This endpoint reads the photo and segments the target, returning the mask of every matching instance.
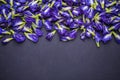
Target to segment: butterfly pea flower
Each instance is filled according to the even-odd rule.
[[[114,17],[113,18],[112,23],[115,24],[119,22],[120,21],[120,17],[116,16]]]
[[[88,26],[86,30],[90,33],[93,35],[91,36],[95,36],[95,30],[90,26]]]
[[[28,1],[26,0],[16,0],[21,3],[26,3]]]
[[[104,35],[109,33],[110,31],[107,26],[103,25],[103,33],[102,34]]]
[[[105,7],[106,1],[104,0],[97,0],[97,1],[100,5],[103,10]]]
[[[84,0],[86,5],[90,6],[94,4],[94,0]]]
[[[36,35],[40,37],[44,34],[43,33],[40,29],[38,29],[34,23],[32,23],[32,27]]]
[[[86,36],[85,32],[82,32],[80,35],[80,39],[83,40],[87,39],[86,38]]]
[[[0,34],[4,35],[2,34],[9,35],[12,33],[8,31],[4,29],[3,30],[0,26]]]
[[[62,26],[60,25],[62,24],[56,23],[57,27],[55,26],[54,26],[57,31],[59,34],[60,36],[61,34],[61,36],[66,34],[67,30]]]
[[[98,22],[94,22],[93,24],[96,30],[101,31],[103,31],[103,27],[102,23]]]
[[[44,5],[41,10],[43,12],[41,14],[46,17],[46,16],[50,16],[50,13],[51,9],[48,5]]]
[[[20,4],[22,3],[15,1],[14,0],[14,4],[13,2],[15,8],[16,8],[22,5]]]
[[[35,24],[35,19],[30,16],[27,16],[24,18],[27,25],[30,26],[31,26],[34,21]]]
[[[83,5],[82,4],[81,9],[84,14],[86,14],[87,10],[88,12],[89,7],[87,5]]]
[[[110,30],[118,30],[120,27],[120,23],[118,23],[113,26],[108,29]]]
[[[64,2],[62,2],[62,5],[65,5],[72,6],[73,4],[74,3],[70,0],[64,0]]]
[[[54,7],[55,7],[60,9],[62,6],[62,1],[60,0],[56,1],[55,0]]]
[[[33,32],[32,28],[25,25],[22,30],[22,32],[26,32],[31,33]]]
[[[120,44],[120,35],[114,32],[111,33],[114,35],[116,42]]]
[[[24,33],[27,38],[28,39],[33,42],[35,43],[39,41],[37,40],[39,40],[37,35],[34,33],[25,33],[27,32]]]
[[[9,10],[7,8],[3,8],[2,11],[2,13],[5,19],[7,20],[11,17],[9,17],[8,14],[10,15]]]
[[[24,14],[24,16],[33,16],[33,13],[31,11],[27,10],[23,12]]]
[[[71,17],[69,13],[67,12],[59,11],[59,12],[63,17],[70,18]]]
[[[73,8],[72,13],[74,16],[78,16],[82,14],[82,12],[80,8],[81,7],[75,7],[77,8]]]
[[[38,7],[38,1],[33,1],[28,4],[31,11],[34,12],[38,9],[39,5]]]
[[[69,41],[67,37],[65,36],[60,36],[60,41],[66,42]]]
[[[19,26],[26,23],[24,21],[23,22],[21,18],[17,17],[13,19],[12,22],[12,26],[14,27],[15,26]]]
[[[4,19],[4,18],[0,13],[0,23],[3,23]]]
[[[110,17],[109,19],[108,14],[103,14],[105,15],[101,15],[100,18],[101,21],[106,24],[111,24],[112,23]]]
[[[10,30],[12,34],[13,39],[17,42],[20,43],[25,41],[26,37],[25,38],[24,34],[13,31],[15,30]]]
[[[3,38],[1,42],[2,44],[6,44],[13,40],[13,38]]]
[[[99,33],[95,33],[95,36],[94,37],[97,47],[100,47],[100,42],[102,39],[101,35]]]
[[[85,34],[86,37],[90,38],[92,36],[90,32],[86,31]]]
[[[48,19],[48,20],[52,22],[55,22],[59,20],[57,17],[53,16]]]
[[[79,0],[72,0],[73,3],[79,3],[81,1]]]
[[[25,22],[24,22],[20,19],[17,18],[12,21],[13,22],[12,25],[13,29],[15,29],[17,31],[22,30],[25,25]]]
[[[80,26],[74,22],[73,23],[72,22],[70,26],[68,26],[72,29],[77,28]]]
[[[68,25],[72,25],[70,24],[74,21],[73,20],[72,18],[68,18],[66,21],[67,26]]]
[[[81,19],[77,18],[75,18],[74,21],[75,23],[81,25],[79,26],[83,25],[83,21]]]
[[[21,43],[19,42],[24,42],[25,40],[25,36],[24,35],[19,33],[15,33],[14,35],[13,33],[13,38],[14,38],[16,42]]]
[[[36,20],[36,24],[37,26],[36,27],[40,29],[41,29],[43,25],[42,20],[38,19],[40,20]]]
[[[37,36],[39,37],[43,36],[43,31],[39,29],[35,29],[34,31]]]
[[[93,8],[89,8],[87,12],[86,11],[86,16],[91,19],[92,18],[94,17],[95,13],[95,12]]]
[[[99,4],[97,0],[94,0],[94,3],[93,0],[90,0],[90,6],[94,9],[98,9],[96,8],[100,5]]]
[[[20,6],[15,10],[19,13],[21,13],[26,10],[29,6],[23,5],[24,6]]]
[[[51,22],[47,20],[43,20],[43,25],[44,23],[45,28],[47,31],[51,31],[52,29],[52,23]]]
[[[112,33],[107,33],[109,34],[104,35],[102,39],[103,42],[106,43],[112,39]]]
[[[107,1],[105,6],[107,7],[111,7],[115,5],[116,5],[117,1],[116,0],[114,1]]]
[[[62,11],[67,11],[72,9],[72,7],[70,6],[62,6],[61,12]]]
[[[76,29],[74,29],[68,33],[69,40],[72,40],[76,38],[77,36],[77,34],[78,28]]]
[[[52,40],[56,32],[56,30],[52,31],[48,33],[47,32],[46,39],[50,41],[51,40]]]

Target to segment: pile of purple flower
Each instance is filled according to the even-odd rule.
[[[30,40],[35,43],[38,42],[39,38],[43,36],[43,28],[47,31],[46,39],[50,41],[55,36],[53,35],[58,34],[60,41],[70,41],[75,39],[79,32],[79,38],[83,40],[87,38],[91,38],[95,40],[97,47],[100,47],[100,42],[106,43],[114,38],[116,42],[120,44],[120,0],[0,0],[0,37],[2,44],[6,44],[12,40],[14,40],[19,43],[23,42],[27,39],[26,38]]]

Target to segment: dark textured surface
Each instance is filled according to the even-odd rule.
[[[14,42],[14,41],[5,46],[1,45],[0,46],[0,80],[120,80],[120,46],[113,41],[106,45],[101,44],[101,48],[97,48],[93,40],[85,40],[84,42],[80,40],[77,38],[76,40],[65,43],[59,41],[56,36],[52,42],[49,42],[47,41],[43,38],[41,38],[37,44],[35,44],[29,41],[28,40],[21,44],[18,44]]]

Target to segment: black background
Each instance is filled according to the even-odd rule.
[[[61,42],[59,41],[57,36],[53,39],[54,40],[50,42],[44,39],[44,37],[39,39],[39,42],[35,44],[28,40],[21,44],[19,44],[13,41],[11,42],[7,45],[0,45],[0,80],[120,80],[120,46],[113,40],[107,44],[105,45],[103,44],[102,43],[100,48],[97,48],[93,40],[89,40],[82,41],[77,38],[76,40],[68,42]]]

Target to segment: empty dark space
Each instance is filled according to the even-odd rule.
[[[13,41],[11,42],[7,45],[0,45],[0,80],[120,80],[120,46],[113,40],[107,44],[105,45],[103,44],[102,43],[100,48],[97,48],[94,41],[88,39],[84,41],[81,41],[78,37],[76,40],[68,42],[60,42],[58,38],[56,36],[52,41],[48,41],[43,38],[40,38],[38,43],[35,44],[28,40],[21,44],[19,44]]]

